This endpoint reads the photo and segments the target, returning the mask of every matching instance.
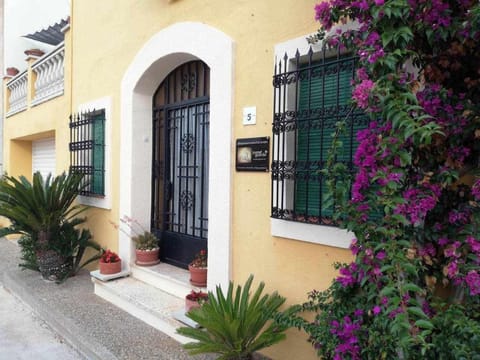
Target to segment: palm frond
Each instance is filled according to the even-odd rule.
[[[250,290],[253,282],[253,275],[249,276],[243,287],[238,285],[234,292],[234,284],[230,282],[226,295],[218,285],[214,292],[208,292],[208,300],[201,308],[188,312],[187,316],[199,324],[201,328],[191,328],[185,327],[179,328],[177,332],[196,341],[183,346],[193,355],[203,353],[215,353],[220,355],[219,359],[231,359],[250,355],[254,352],[277,343],[285,338],[286,327],[280,327],[272,321],[273,317],[279,313],[279,309],[286,300],[276,293],[262,295],[265,285],[262,281],[251,296]]]

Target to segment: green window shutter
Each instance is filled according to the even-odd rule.
[[[327,59],[322,63],[314,63],[307,67],[303,67],[300,72],[300,82],[298,99],[297,142],[296,155],[297,169],[295,187],[295,213],[310,217],[331,217],[333,208],[327,208],[325,204],[328,189],[320,173],[328,156],[328,152],[332,144],[332,135],[335,131],[337,122],[345,119],[349,113],[351,96],[351,81],[353,77],[354,58]],[[362,128],[365,126],[352,126],[353,133],[349,131],[342,135],[343,150],[337,157],[338,161],[350,161],[356,147],[356,127]]]
[[[102,111],[98,114],[94,115],[92,125],[92,139],[93,143],[92,156],[92,172],[91,192],[97,195],[104,195],[104,187],[105,183],[104,179],[105,159],[105,113],[106,112]]]

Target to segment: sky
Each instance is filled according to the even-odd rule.
[[[5,9],[4,10],[4,68],[11,67],[17,67],[21,72],[27,68],[25,50],[37,48],[47,52],[51,51],[55,47],[32,40],[21,37],[23,36],[44,29],[68,17],[70,13],[70,0],[4,0]]]

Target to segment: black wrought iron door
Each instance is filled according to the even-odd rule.
[[[180,66],[167,76],[154,95],[153,126],[154,136],[153,151],[152,230],[160,237],[160,256],[163,261],[178,266],[186,268],[196,253],[202,249],[207,249],[208,227],[209,113],[209,69],[202,61],[193,61]]]

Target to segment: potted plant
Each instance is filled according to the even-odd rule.
[[[132,237],[136,247],[136,259],[135,263],[140,266],[150,266],[158,264],[160,262],[159,255],[159,251],[158,240],[155,235],[150,232],[146,231],[144,233],[136,236]]]
[[[19,73],[19,70],[15,67],[8,67],[6,70],[7,75],[10,76],[14,77],[15,76]]]
[[[119,256],[114,252],[109,249],[103,251],[99,263],[99,268],[100,274],[109,275],[117,273],[121,271],[121,260]]]
[[[128,236],[130,236],[135,245],[136,259],[135,263],[140,266],[150,266],[158,264],[160,262],[159,255],[159,251],[158,238],[152,233],[144,228],[137,220],[127,216],[123,216],[119,221],[130,229],[130,233],[126,231],[119,226],[112,222],[111,223],[118,229]]]
[[[38,171],[33,176],[32,183],[22,176],[18,178],[4,175],[0,181],[0,215],[10,220],[10,226],[0,229],[0,236],[12,234],[18,234],[22,236],[20,243],[24,267],[40,271],[44,279],[58,281],[73,273],[77,270],[86,248],[99,248],[91,239],[90,234],[86,231],[79,232],[76,227],[85,222],[85,218],[79,218],[78,215],[86,210],[85,206],[74,204],[75,198],[85,185],[82,182],[83,176],[79,174],[62,174],[56,177],[48,176],[44,179]]]
[[[189,265],[190,277],[190,281],[193,286],[202,287],[206,287],[207,281],[207,252],[204,248],[198,253],[196,254],[193,260]]]
[[[188,312],[192,309],[195,308],[199,308],[202,304],[208,300],[208,294],[202,291],[197,291],[193,290],[188,294],[186,295],[185,300],[185,311]]]

